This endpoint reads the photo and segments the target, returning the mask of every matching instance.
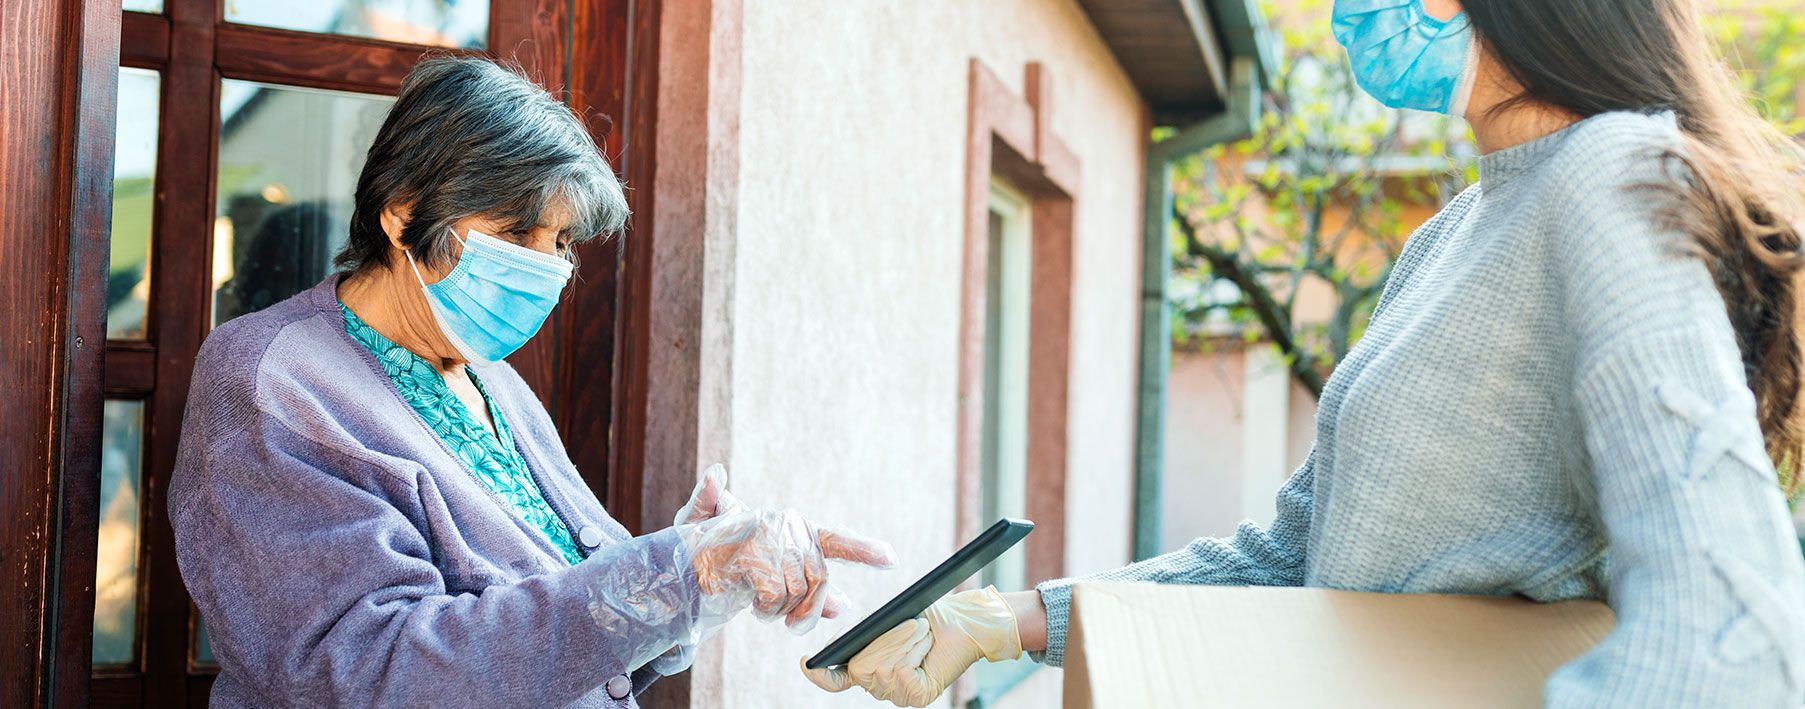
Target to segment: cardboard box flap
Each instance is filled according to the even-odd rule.
[[[1075,589],[1066,650],[1066,707],[1321,707],[1540,707],[1543,683],[1553,670],[1598,643],[1615,625],[1611,610],[1601,602],[1581,601],[1545,604],[1514,598],[1359,593],[1321,589],[1178,586],[1143,584],[1079,584]]]

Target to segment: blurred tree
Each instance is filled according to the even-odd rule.
[[[1279,350],[1294,380],[1318,397],[1328,374],[1360,337],[1403,243],[1421,222],[1477,178],[1476,151],[1464,122],[1449,117],[1386,109],[1357,88],[1345,52],[1333,41],[1327,21],[1333,0],[1264,0],[1261,4],[1286,49],[1273,86],[1262,98],[1263,114],[1255,136],[1232,145],[1214,147],[1176,165],[1173,264],[1170,287],[1175,348],[1205,350],[1236,342],[1269,343]],[[1787,133],[1805,139],[1805,42],[1805,0],[1721,0],[1706,23],[1757,109]],[[1782,470],[1784,487],[1805,490],[1791,481],[1799,471]]]
[[[1231,145],[1218,146],[1180,162],[1175,170],[1174,263],[1170,281],[1175,347],[1204,350],[1237,340],[1272,343],[1282,354],[1294,380],[1318,396],[1326,376],[1359,338],[1403,242],[1421,222],[1477,178],[1476,153],[1464,121],[1444,116],[1386,109],[1357,88],[1345,53],[1333,40],[1327,21],[1333,0],[1262,0],[1263,8],[1285,49],[1254,137]],[[1709,26],[1758,108],[1790,134],[1805,136],[1805,43],[1805,0],[1721,0],[1719,11],[1709,14]]]
[[[1716,38],[1730,64],[1737,72],[1745,89],[1759,112],[1788,134],[1805,140],[1805,46],[1798,39],[1805,36],[1805,0],[1719,0],[1718,11],[1706,16],[1707,28]]]
[[[1175,260],[1171,292],[1176,346],[1208,349],[1231,337],[1275,344],[1298,383],[1319,396],[1327,374],[1359,337],[1405,239],[1417,224],[1477,177],[1465,123],[1445,117],[1386,109],[1357,89],[1346,57],[1327,28],[1330,0],[1306,0],[1282,3],[1267,1],[1264,7],[1286,50],[1254,136],[1232,145],[1214,147],[1177,164],[1175,172]]]

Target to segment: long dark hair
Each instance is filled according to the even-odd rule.
[[[1669,186],[1681,197],[1665,217],[1689,235],[1709,267],[1727,306],[1770,455],[1797,487],[1805,429],[1798,417],[1803,366],[1799,326],[1800,274],[1805,265],[1800,229],[1805,226],[1805,181],[1800,172],[1800,146],[1759,117],[1703,29],[1697,0],[1465,0],[1463,6],[1481,42],[1523,88],[1522,94],[1492,110],[1531,103],[1553,105],[1584,117],[1607,112],[1672,110],[1685,138],[1680,150],[1665,156],[1685,166],[1689,181]]]

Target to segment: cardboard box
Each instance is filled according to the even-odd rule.
[[[1540,707],[1542,687],[1553,670],[1596,644],[1614,627],[1614,616],[1605,604],[1583,600],[1544,605],[1521,599],[1360,593],[1320,589],[1181,586],[1142,584],[1079,584],[1075,589],[1065,658],[1065,707],[1070,708],[1225,707]]]

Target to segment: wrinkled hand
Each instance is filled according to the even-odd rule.
[[[951,595],[936,602],[921,617],[905,622],[881,636],[856,655],[845,668],[803,669],[810,681],[829,692],[839,692],[856,685],[864,688],[876,699],[887,700],[898,706],[927,707],[977,660],[1003,661],[1019,657],[1022,653],[1017,621],[1009,606],[994,587]]]
[[[887,569],[895,565],[895,555],[889,545],[846,530],[815,525],[793,510],[743,510],[678,528],[688,550],[702,595],[702,625],[716,627],[747,607],[761,620],[783,619],[795,634],[810,630],[826,611],[831,599],[837,612],[845,603],[828,584],[827,560],[836,559]]]

